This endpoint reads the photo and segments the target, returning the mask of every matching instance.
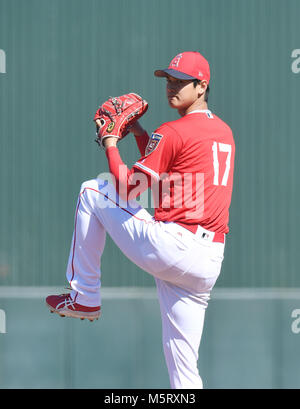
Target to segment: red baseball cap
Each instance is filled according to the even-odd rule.
[[[160,77],[165,77],[169,75],[176,78],[186,80],[191,79],[206,80],[209,84],[210,76],[210,69],[208,61],[198,52],[190,51],[178,54],[174,57],[170,63],[167,69],[160,70],[156,70],[154,73],[155,76]]]

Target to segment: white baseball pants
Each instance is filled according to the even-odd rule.
[[[203,388],[202,381],[197,370],[198,351],[202,333],[205,312],[210,293],[220,273],[224,250],[224,244],[206,240],[182,227],[172,222],[158,222],[143,208],[135,201],[126,202],[119,198],[113,186],[100,179],[93,179],[82,184],[76,209],[74,230],[67,269],[67,278],[72,289],[71,296],[77,303],[88,306],[101,306],[100,290],[101,282],[101,256],[104,250],[106,231],[120,249],[130,260],[155,278],[162,319],[163,347],[170,380],[171,388]]]

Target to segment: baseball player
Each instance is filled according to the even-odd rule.
[[[155,71],[155,76],[165,78],[167,99],[170,107],[178,111],[178,120],[164,123],[149,136],[137,120],[146,110],[146,102],[135,94],[111,99],[110,104],[116,109],[117,115],[127,106],[134,106],[132,113],[126,117],[126,121],[137,115],[130,125],[130,132],[134,134],[141,156],[129,171],[120,156],[117,143],[129,130],[120,131],[124,119],[116,126],[117,122],[104,104],[95,115],[100,141],[104,148],[114,183],[109,185],[103,180],[95,179],[82,183],[75,214],[75,223],[66,276],[72,291],[68,294],[47,296],[46,302],[51,311],[61,315],[93,320],[100,316],[101,256],[104,250],[106,231],[123,253],[138,266],[153,276],[156,283],[162,321],[163,347],[172,389],[187,388],[201,389],[203,384],[197,368],[198,352],[203,328],[205,312],[212,289],[221,271],[226,235],[229,231],[228,224],[233,181],[235,146],[231,128],[207,108],[210,77],[210,69],[207,61],[199,52],[183,52],[173,58],[168,68]],[[147,188],[152,188],[155,204],[155,216],[151,216],[135,199]],[[136,104],[144,107],[141,111]]]

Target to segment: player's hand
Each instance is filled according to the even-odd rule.
[[[118,140],[116,138],[112,137],[108,137],[104,139],[103,140],[103,145],[104,149],[106,149],[111,146],[117,146],[117,144]],[[98,133],[101,126],[101,124],[100,119],[96,119],[95,122],[97,131]]]

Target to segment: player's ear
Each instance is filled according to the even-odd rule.
[[[199,98],[203,95],[204,95],[208,86],[208,84],[206,80],[201,80],[203,81],[199,81],[198,85],[197,83],[198,93],[198,98]]]

